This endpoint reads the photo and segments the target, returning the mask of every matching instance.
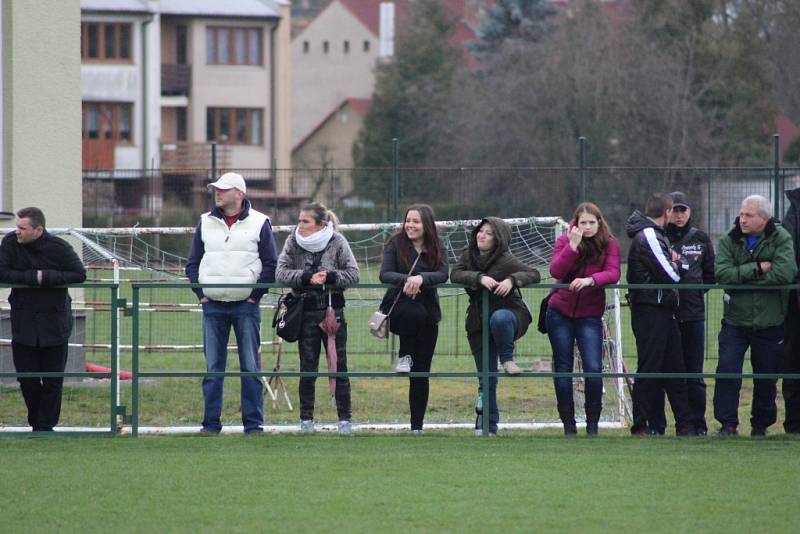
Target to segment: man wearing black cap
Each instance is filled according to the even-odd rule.
[[[693,224],[690,205],[685,193],[675,192],[670,194],[673,201],[673,209],[665,231],[672,250],[676,252],[682,267],[680,271],[682,284],[711,284],[715,283],[713,245],[708,235]],[[686,372],[699,373],[703,372],[705,337],[705,315],[704,290],[688,290],[679,290],[679,306],[677,315]],[[706,404],[706,386],[703,378],[687,379],[690,419],[697,435],[707,435],[707,426],[705,418]],[[666,419],[664,413],[664,393],[657,396],[654,406],[654,414],[650,421],[651,427],[659,433],[663,434],[666,427]]]

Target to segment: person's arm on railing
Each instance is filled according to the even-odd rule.
[[[461,284],[470,289],[477,289],[480,283],[480,278],[485,274],[480,271],[468,270],[466,262],[469,254],[467,250],[463,251],[455,265],[452,268],[450,274],[450,279],[452,283]]]
[[[344,244],[337,252],[337,265],[341,266],[341,269],[329,270],[327,273],[326,285],[331,285],[339,289],[343,289],[358,283],[360,278],[360,271],[357,262],[348,242],[343,238]]]
[[[271,283],[275,282],[275,275],[277,260],[277,253],[271,224],[268,218],[263,224],[261,229],[258,247],[259,255],[262,267],[257,283],[261,284]],[[264,288],[253,288],[249,298],[255,302],[259,301],[268,290]]]
[[[619,246],[616,239],[610,239],[602,267],[600,271],[591,275],[596,287],[602,287],[611,284],[615,284],[620,280],[621,274],[620,263],[621,263]]]
[[[62,269],[41,269],[41,287],[50,287],[83,283],[86,279],[86,270],[82,262],[73,249],[68,243],[56,241],[61,246],[62,250],[60,254],[61,265]]]
[[[188,258],[186,263],[185,272],[190,282],[194,284],[198,283],[199,275],[199,265],[204,254],[204,244],[202,240],[201,229],[201,223],[199,223],[195,230],[193,239]],[[193,288],[192,290],[196,295],[198,299],[204,299],[204,294],[202,288]]]
[[[14,260],[7,246],[2,246],[0,249],[0,283],[16,284],[34,286],[38,286],[37,273],[37,269],[27,269],[23,270],[12,268],[13,260]],[[3,239],[17,239],[13,234],[8,234],[14,236]]]

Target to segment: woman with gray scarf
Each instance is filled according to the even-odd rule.
[[[489,291],[489,371],[496,372],[498,368],[498,359],[506,373],[512,375],[522,372],[513,360],[514,342],[525,334],[533,318],[518,289],[540,281],[540,274],[536,269],[523,263],[514,256],[509,249],[511,241],[511,229],[504,220],[494,217],[486,217],[473,230],[470,240],[450,274],[451,282],[465,285],[470,300],[467,312],[466,327],[469,342],[479,373],[483,367],[482,338],[482,295],[484,290]],[[496,399],[497,377],[491,377],[489,394],[490,412],[489,435],[497,434],[499,419],[499,411]],[[481,431],[483,410],[482,405],[478,411],[475,429],[477,436]]]
[[[336,318],[340,325],[335,340],[338,372],[347,372],[346,350],[347,328],[343,311],[345,304],[344,289],[359,282],[359,269],[354,256],[345,237],[335,231],[337,220],[335,214],[320,203],[312,203],[301,208],[297,227],[287,239],[278,260],[276,272],[276,280],[291,287],[295,296],[303,299],[303,317],[298,346],[301,371],[310,372],[318,371],[321,348],[325,335],[320,326],[329,305],[334,308]],[[315,377],[301,377],[299,381],[301,432],[310,433],[314,432]],[[339,421],[338,430],[341,435],[350,435],[352,431],[350,384],[348,378],[336,378],[335,396]]]

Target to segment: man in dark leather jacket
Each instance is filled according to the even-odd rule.
[[[685,372],[679,333],[676,317],[679,301],[676,288],[630,289],[631,321],[637,348],[637,373]],[[681,275],[676,255],[671,252],[663,230],[672,212],[672,198],[664,193],[656,193],[647,199],[645,213],[635,210],[626,223],[626,233],[632,240],[628,257],[627,282],[631,284],[679,284]],[[633,425],[630,432],[635,435],[652,435],[657,433],[650,419],[654,413],[655,398],[660,392],[662,383],[676,419],[676,434],[681,435],[692,435],[694,431],[689,420],[686,380],[682,379],[655,380],[636,378],[633,392]]]
[[[68,341],[73,325],[70,296],[67,289],[59,286],[80,283],[86,280],[86,270],[69,243],[46,232],[44,215],[39,208],[29,207],[17,212],[16,232],[5,236],[0,245],[0,282],[30,286],[12,289],[10,295],[13,362],[17,372],[63,372],[66,366],[68,351]],[[58,422],[60,414],[63,377],[18,377],[28,412],[28,422],[34,431],[51,431]]]
[[[712,242],[708,235],[693,224],[691,208],[687,196],[681,192],[672,192],[671,196],[673,201],[673,211],[665,232],[671,247],[678,255],[678,262],[682,267],[680,284],[711,284],[715,283],[714,262],[715,255]],[[703,373],[705,350],[705,291],[700,289],[692,290],[679,290],[679,306],[677,316],[681,339],[684,365],[687,372]],[[706,435],[708,430],[705,418],[706,404],[706,384],[702,378],[687,379],[688,399],[691,423],[698,435]],[[660,392],[656,397],[653,414],[650,419],[650,424],[660,435],[664,433],[666,426],[666,418],[664,414],[664,395]]]

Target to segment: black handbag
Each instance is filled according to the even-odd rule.
[[[299,340],[303,317],[303,310],[304,306],[302,297],[298,298],[292,292],[288,292],[281,295],[278,301],[272,324],[276,330],[276,334],[286,341],[293,342]]]
[[[547,334],[546,315],[549,301],[554,292],[550,291],[542,300],[540,304],[538,320],[537,325],[537,329],[540,333]]]

